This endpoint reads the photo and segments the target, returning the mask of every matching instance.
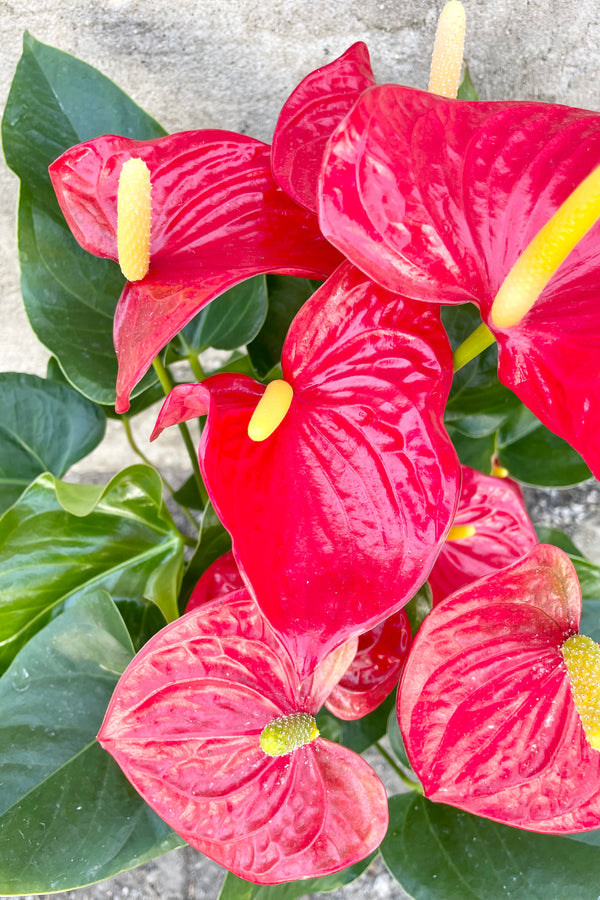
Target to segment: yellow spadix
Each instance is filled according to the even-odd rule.
[[[497,328],[508,328],[517,324],[530,310],[541,293],[564,260],[600,217],[600,167],[596,167],[577,187],[536,235],[518,258],[502,284],[493,302],[490,313],[492,322]]]
[[[145,162],[138,158],[130,158],[123,165],[119,179],[117,198],[117,248],[119,265],[126,279],[133,282],[141,280],[148,273],[150,258],[151,199],[151,189],[150,172]]]
[[[449,0],[439,17],[432,58],[428,91],[449,98],[456,98],[459,86],[463,57],[466,22],[464,6],[458,0]]]
[[[600,750],[600,647],[592,638],[582,635],[574,635],[565,641],[561,648],[571,683],[573,699],[581,720],[586,737],[593,748]]]
[[[248,435],[251,440],[258,442],[263,441],[273,434],[287,414],[293,398],[293,387],[284,380],[274,380],[268,384],[253,413],[248,426]]]
[[[275,757],[285,755],[314,740],[320,733],[317,727],[314,717],[307,713],[296,713],[284,716],[272,720],[263,730],[260,737],[260,746],[267,755]]]
[[[475,535],[476,531],[475,527],[471,525],[466,525],[462,526],[452,526],[446,539],[450,541],[454,540],[458,540],[471,537]]]

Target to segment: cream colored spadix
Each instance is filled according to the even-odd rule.
[[[314,717],[307,713],[296,713],[284,716],[272,720],[263,730],[260,737],[260,746],[267,755],[275,757],[285,755],[314,740],[320,733],[317,727]]]
[[[432,58],[428,91],[449,98],[456,98],[459,87],[463,58],[466,22],[465,11],[462,3],[457,0],[449,0],[439,17]]]
[[[530,310],[541,293],[564,260],[600,217],[600,167],[596,167],[578,186],[537,234],[518,258],[502,284],[493,302],[490,313],[492,322],[497,328],[508,328],[517,324]]]
[[[446,540],[451,541],[469,538],[475,535],[476,531],[475,527],[471,525],[466,525],[462,526],[458,525],[459,526],[452,526],[447,536]]]
[[[119,179],[117,198],[117,243],[118,259],[121,270],[126,279],[133,282],[141,280],[148,273],[150,258],[151,207],[151,183],[149,170],[145,162],[138,158],[130,158],[123,165]]]
[[[589,742],[594,749],[600,750],[600,646],[589,637],[582,635],[575,635],[566,640],[561,648],[571,683],[573,699],[581,720],[586,737]]]
[[[284,419],[290,407],[293,397],[293,387],[284,380],[274,380],[268,384],[253,413],[248,426],[248,437],[255,442],[261,442],[271,436]]]

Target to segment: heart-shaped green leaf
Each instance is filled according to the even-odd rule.
[[[223,350],[234,350],[250,342],[262,328],[267,312],[266,276],[258,275],[231,288],[204,308],[183,330],[184,338],[195,354],[210,347]]]
[[[0,374],[0,513],[9,507],[37,476],[48,470],[59,478],[77,461],[93,450],[103,438],[105,427],[105,416],[101,409],[70,387],[27,374],[9,372]]]
[[[64,485],[48,474],[41,475],[0,520],[0,667],[4,669],[21,647],[54,616],[91,588],[106,588],[122,608],[137,645],[146,639],[148,626],[153,631],[177,614],[177,596],[183,562],[182,539],[162,502],[160,477],[153,469],[139,464],[116,475],[106,488],[87,485]]]
[[[433,803],[413,792],[390,798],[390,827],[380,848],[386,865],[408,894],[416,900],[542,900],[597,900],[600,875],[600,857],[596,847],[561,836],[543,835],[503,825],[458,810],[440,803]]]
[[[116,362],[112,340],[112,317],[124,280],[115,263],[90,256],[76,244],[60,212],[48,174],[48,165],[70,146],[105,133],[115,133],[139,139],[150,139],[164,134],[163,129],[112,82],[96,70],[70,55],[40,43],[27,33],[24,38],[23,54],[18,64],[2,122],[3,149],[8,163],[22,181],[19,211],[19,250],[22,273],[22,290],[27,313],[37,336],[55,355],[69,381],[90,399],[107,404],[113,403],[115,396]],[[157,380],[152,375],[138,386],[138,394]]]
[[[80,597],[70,608],[49,624],[23,648],[0,680],[0,855],[0,893],[5,894],[35,894],[72,889],[108,877],[185,843],[136,794],[112,759],[95,740],[115,684],[134,653],[125,625],[106,591],[94,591]]]

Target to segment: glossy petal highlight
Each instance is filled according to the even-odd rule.
[[[320,211],[322,231],[361,269],[387,288],[420,299],[446,303],[474,302],[499,344],[499,376],[547,426],[581,453],[596,475],[600,475],[600,452],[596,438],[600,416],[600,377],[597,364],[600,347],[598,272],[600,264],[600,223],[596,223],[565,260],[529,312],[516,326],[500,329],[490,319],[492,301],[518,257],[572,192],[600,163],[600,118],[597,113],[560,106],[518,102],[470,103],[449,100],[399,86],[387,85],[366,91],[332,138],[323,164]]]
[[[455,593],[433,609],[419,630],[400,685],[399,719],[409,757],[428,797],[504,823],[539,832],[567,833],[600,827],[600,755],[587,741],[574,701],[561,646],[578,629],[582,595],[569,557],[555,547],[539,544],[522,560]]]
[[[345,674],[326,700],[326,708],[340,719],[353,720],[361,718],[376,709],[396,686],[407,658],[412,638],[409,620],[404,610],[400,610],[372,629],[359,637],[356,655]]]
[[[209,412],[200,447],[200,462],[213,506],[232,536],[234,553],[243,577],[305,677],[331,649],[400,609],[423,584],[451,524],[457,500],[459,469],[455,453],[441,422],[451,378],[450,350],[436,307],[413,303],[379,288],[351,266],[345,263],[304,306],[292,324],[282,353],[283,376],[293,386],[294,398],[285,419],[270,438],[258,444],[248,439],[247,425],[265,387],[244,376],[222,375],[208,379],[200,386],[180,386],[171,393],[160,412],[155,434],[168,424]]]
[[[452,528],[473,526],[476,532],[470,537],[463,537],[457,540],[446,541],[428,579],[432,592],[433,605],[437,604],[447,596],[471,582],[514,563],[537,544],[537,536],[526,511],[522,494],[517,484],[509,479],[486,475],[463,465],[461,495]]]
[[[367,47],[363,42],[357,42],[337,59],[309,74],[295,89],[282,108],[273,136],[272,155],[273,174],[281,188],[297,202],[313,212],[317,212],[317,183],[326,143],[330,136],[364,91],[375,84]]]
[[[222,131],[183,132],[153,141],[139,142],[116,136],[106,136],[69,149],[49,169],[61,208],[77,241],[90,252],[117,260],[116,228],[118,179],[124,162],[133,157],[143,160],[149,169],[152,187],[152,212],[149,274],[140,281],[126,284],[115,314],[114,337],[119,364],[117,412],[127,411],[130,391],[150,365],[157,353],[201,308],[225,290],[257,273],[270,272],[319,278],[326,277],[340,261],[339,254],[322,238],[315,218],[293,202],[276,184],[270,170],[270,148],[249,137]]]
[[[301,712],[315,714],[322,694],[331,690],[331,675],[337,674],[329,663],[301,687],[290,659],[248,595],[243,589],[191,612],[156,635],[135,658],[122,677],[113,696],[99,738],[146,801],[189,843],[241,877],[268,884],[333,873],[361,859],[378,846],[387,828],[387,800],[383,786],[369,765],[353,753],[319,738],[283,757],[268,757],[260,747],[260,732],[274,718]]]

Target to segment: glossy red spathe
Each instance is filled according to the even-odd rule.
[[[326,144],[330,136],[364,91],[375,84],[367,47],[363,42],[357,42],[336,60],[310,73],[296,88],[283,106],[274,132],[271,158],[274,177],[285,192],[304,207],[317,213],[317,185]]]
[[[261,442],[250,441],[246,429],[265,387],[243,375],[217,375],[200,384],[175,387],[160,412],[154,436],[167,425],[209,413],[200,446],[200,463],[213,506],[232,537],[234,554],[244,578],[303,675],[307,675],[329,651],[352,636],[368,630],[408,602],[426,578],[450,526],[456,507],[460,479],[458,459],[441,421],[451,379],[451,353],[437,307],[408,301],[380,288],[347,263],[342,266],[303,307],[290,328],[282,354],[283,377],[295,391],[290,410],[272,436]]]
[[[411,642],[411,627],[406,613],[403,608],[358,638],[357,652],[346,672],[332,691],[325,702],[327,709],[339,718],[346,720],[353,720],[362,718],[377,708],[396,686],[407,658]]]
[[[428,581],[432,591],[432,599],[434,605],[460,588],[494,571],[504,568],[520,558],[537,544],[537,536],[527,513],[521,491],[518,485],[510,479],[487,475],[463,465],[460,499],[453,526],[474,526],[475,534],[469,537],[446,541],[430,574]]]
[[[578,631],[581,609],[581,591],[570,559],[555,546],[537,545],[521,560],[458,591],[435,607],[420,627],[405,669],[399,693],[398,716],[409,758],[428,798],[531,831],[561,834],[600,827],[600,754],[588,743],[572,695],[572,689],[561,649],[564,642]]]
[[[600,451],[597,437],[600,415],[600,305],[599,300],[600,224],[596,224],[569,255],[523,320],[510,328],[496,328],[490,318],[491,305],[498,290],[517,258],[580,182],[600,163],[600,117],[597,113],[560,106],[519,102],[468,102],[449,100],[401,86],[386,85],[366,90],[331,139],[324,163],[321,187],[320,220],[323,233],[357,265],[380,284],[415,298],[442,303],[474,302],[499,344],[499,377],[551,429],[580,452],[594,473],[600,476]]]
[[[193,846],[244,879],[269,884],[329,874],[356,863],[375,849],[386,833],[388,816],[386,791],[375,773],[361,757],[320,737],[282,757],[267,756],[258,742],[263,728],[273,719],[299,712],[314,715],[351,660],[355,646],[339,648],[306,681],[300,682],[292,661],[244,589],[193,610],[155,636],[134,659],[118,683],[98,737],[148,804]]]
[[[150,170],[152,189],[150,268],[144,279],[126,285],[117,307],[114,324],[114,340],[119,364],[116,411],[127,411],[129,394],[160,350],[206,304],[228,288],[258,273],[271,272],[324,279],[342,258],[321,236],[315,217],[292,201],[276,184],[270,170],[270,147],[252,138],[220,130],[177,133],[160,139],[141,142],[109,135],[72,147],[50,166],[50,174],[63,213],[76,239],[88,252],[117,260],[117,189],[122,164],[131,157],[142,158]]]

